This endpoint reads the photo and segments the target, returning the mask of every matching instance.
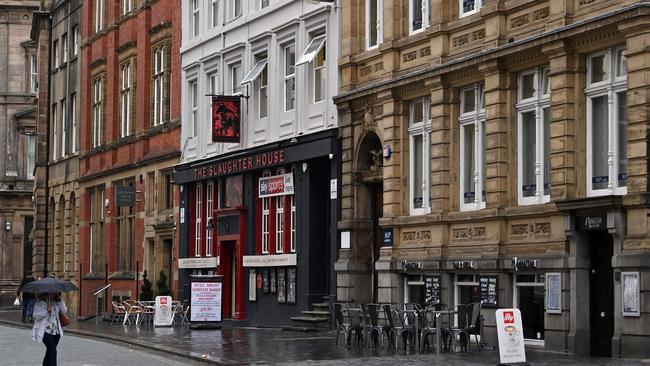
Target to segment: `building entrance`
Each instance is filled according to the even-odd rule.
[[[613,312],[614,308],[613,289],[613,272],[611,262],[613,254],[613,240],[610,234],[605,231],[595,231],[589,233],[590,274],[590,346],[592,355],[600,356],[611,357],[612,339],[614,331],[614,316]]]

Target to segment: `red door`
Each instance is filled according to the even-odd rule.
[[[220,254],[219,274],[224,275],[223,280],[222,317],[225,319],[233,318],[232,314],[234,309],[232,305],[234,297],[233,278],[233,270],[234,270],[232,258],[236,255],[235,248],[235,242],[231,241],[223,241],[220,246],[221,248]]]

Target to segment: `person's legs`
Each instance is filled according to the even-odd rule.
[[[26,313],[25,315],[27,319],[32,320],[33,307],[34,303],[34,299],[30,298],[26,300],[25,299],[26,305]]]
[[[54,336],[48,333],[44,333],[43,340],[44,345],[45,344],[46,348],[46,352],[43,361],[43,366],[57,366],[57,347],[60,339],[60,335]]]
[[[23,295],[22,308],[22,314],[21,319],[24,323],[25,322],[27,311],[27,301]]]

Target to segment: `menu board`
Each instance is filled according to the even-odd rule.
[[[546,273],[547,289],[546,287],[547,298],[546,311],[549,313],[554,313],[559,314],[562,312],[561,305],[561,273]]]
[[[296,267],[287,269],[287,303],[296,303]]]
[[[276,273],[275,268],[271,268],[270,271],[270,291],[273,295],[274,294],[277,292],[276,289],[277,284],[276,283]]]
[[[498,293],[497,276],[481,276],[479,279],[480,293],[481,303],[485,306],[498,306]]]
[[[279,268],[277,271],[277,302],[280,303],[286,303],[286,289],[285,272],[284,268]]]
[[[440,276],[428,276],[424,278],[425,288],[425,300],[426,304],[438,304],[441,302],[440,289]]]

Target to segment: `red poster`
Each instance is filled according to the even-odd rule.
[[[217,142],[240,143],[240,118],[241,104],[239,96],[219,96],[212,99],[212,141]]]

